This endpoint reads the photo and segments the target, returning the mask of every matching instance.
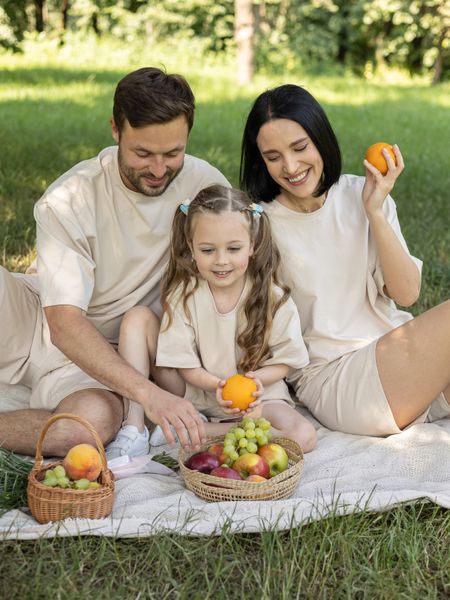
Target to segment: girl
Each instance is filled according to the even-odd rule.
[[[127,314],[121,333],[121,352],[135,367],[146,371],[150,370],[160,386],[189,399],[208,421],[205,425],[207,437],[224,434],[230,427],[230,420],[241,419],[245,412],[230,408],[231,402],[223,401],[221,392],[226,379],[238,371],[255,379],[258,390],[248,412],[252,416],[263,416],[272,423],[274,432],[296,440],[306,453],[314,447],[316,436],[314,427],[294,408],[288,389],[283,379],[291,369],[298,369],[308,364],[308,355],[302,339],[298,312],[285,287],[278,285],[277,269],[280,256],[272,241],[268,221],[260,206],[251,203],[241,191],[220,186],[211,186],[198,194],[192,202],[186,201],[181,204],[172,224],[171,257],[162,285],[163,320],[158,340],[156,367],[151,365],[155,353],[155,324],[149,317],[151,313],[145,307],[137,307]],[[155,446],[166,442],[161,428],[157,427],[150,439],[150,445]],[[130,356],[130,348],[134,346],[134,357]]]
[[[220,186],[212,186],[200,192],[192,202],[185,201],[175,215],[172,228],[172,245],[171,258],[162,285],[163,320],[159,336],[156,365],[175,368],[186,384],[186,396],[210,421],[204,425],[208,436],[221,435],[229,429],[229,419],[241,419],[244,413],[229,407],[231,403],[223,400],[221,392],[227,378],[239,371],[257,382],[256,400],[250,406],[250,415],[261,415],[271,421],[275,432],[296,440],[306,452],[315,446],[315,431],[312,425],[294,409],[284,378],[290,370],[304,367],[309,360],[302,338],[298,313],[286,287],[278,285],[279,253],[272,241],[269,223],[260,206],[251,203],[241,191]]]
[[[389,194],[404,166],[399,148],[394,145],[395,163],[385,151],[389,171],[385,176],[365,160],[365,177],[340,175],[341,161],[338,143],[323,109],[307,91],[295,85],[284,85],[263,93],[256,100],[248,116],[243,138],[241,164],[241,185],[253,200],[262,201],[282,257],[283,279],[290,287],[301,317],[304,339],[309,351],[310,365],[290,377],[298,398],[328,428],[351,433],[382,436],[398,432],[413,423],[450,415],[450,301],[414,318],[394,305],[410,306],[417,300],[420,288],[421,261],[411,256],[401,232],[394,202]]]

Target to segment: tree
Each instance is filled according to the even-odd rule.
[[[235,38],[237,50],[237,77],[238,83],[242,85],[248,83],[252,80],[254,72],[254,45],[255,23],[254,8],[252,0],[235,0]]]

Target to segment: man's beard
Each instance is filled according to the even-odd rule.
[[[177,171],[167,168],[164,176],[165,178],[164,182],[159,187],[151,186],[144,182],[143,179],[147,177],[156,179],[150,171],[138,171],[132,168],[127,164],[124,161],[119,148],[118,157],[118,162],[120,174],[133,186],[134,190],[142,194],[150,197],[154,197],[162,195],[170,184],[182,170],[183,164],[181,166]]]

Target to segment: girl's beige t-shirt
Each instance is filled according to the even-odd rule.
[[[42,307],[65,304],[77,306],[85,311],[90,322],[112,343],[117,343],[121,319],[126,311],[136,305],[147,305],[160,313],[159,284],[169,258],[171,223],[177,207],[186,197],[191,199],[202,189],[213,184],[230,185],[221,173],[205,161],[186,155],[183,169],[161,196],[151,197],[129,190],[124,184],[118,171],[117,146],[105,148],[97,157],[79,163],[53,183],[36,204],[34,213],[37,224],[37,269]]]
[[[375,242],[370,232],[368,220],[363,206],[362,193],[365,178],[352,175],[343,175],[329,191],[326,201],[318,211],[306,214],[291,210],[275,200],[269,203],[262,203],[270,221],[274,238],[279,247],[282,259],[282,277],[287,285],[291,287],[291,294],[300,313],[303,337],[310,357],[310,366],[290,377],[290,381],[295,384],[301,377],[344,355],[367,345],[389,331],[411,319],[411,314],[398,309],[393,301],[383,292],[384,281]],[[383,209],[388,221],[403,247],[410,254],[401,231],[394,201],[389,195],[385,201]],[[421,272],[422,263],[418,258],[411,257]]]
[[[159,336],[156,362],[158,366],[177,368],[195,368],[202,367],[212,374],[222,379],[226,379],[237,372],[237,366],[242,354],[236,343],[237,331],[241,331],[244,324],[242,308],[249,290],[249,284],[247,280],[239,301],[233,310],[225,314],[218,312],[211,292],[207,282],[201,279],[197,289],[189,298],[187,304],[190,317],[185,312],[177,294],[173,295],[176,299],[171,305],[173,313],[173,321],[169,328],[164,330],[168,318],[163,316],[162,329]],[[294,303],[290,297],[276,312],[269,341],[272,357],[260,365],[285,364],[294,369],[298,369],[308,364],[309,359],[301,334],[301,323]],[[192,401],[197,409],[209,417],[226,418],[227,416],[217,403],[214,393],[206,392],[187,385],[186,397]],[[284,380],[265,387],[262,399],[282,399],[292,403],[289,392]],[[281,294],[280,288],[275,288],[277,294]]]

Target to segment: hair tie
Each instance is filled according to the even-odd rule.
[[[257,218],[259,218],[264,211],[263,207],[260,204],[256,203],[250,203],[248,207],[251,211],[253,216]]]
[[[191,202],[190,198],[185,200],[179,205],[179,207],[182,213],[186,215],[188,214],[189,206]]]

